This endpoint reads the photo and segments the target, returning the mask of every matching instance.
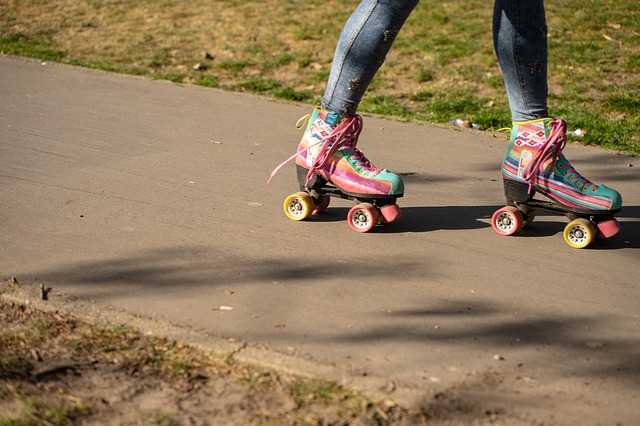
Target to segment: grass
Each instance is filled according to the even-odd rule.
[[[22,390],[21,381],[7,380],[7,377],[22,377],[26,367],[25,362],[35,350],[52,357],[51,351],[66,353],[63,358],[81,359],[85,357],[95,362],[123,364],[128,371],[144,371],[147,376],[188,379],[197,375],[210,377],[219,376],[246,383],[250,395],[268,394],[275,384],[286,383],[283,387],[294,401],[298,403],[298,415],[313,416],[310,410],[303,410],[316,403],[331,402],[346,412],[353,411],[346,403],[347,399],[358,400],[356,407],[368,407],[369,403],[358,394],[332,382],[280,376],[275,373],[246,366],[237,365],[229,358],[223,359],[215,355],[196,351],[185,345],[170,340],[145,336],[128,326],[105,323],[91,324],[73,319],[61,320],[23,305],[11,308],[17,316],[34,317],[33,321],[25,321],[22,325],[5,327],[0,334],[1,347],[0,382],[0,396],[7,401],[18,401],[19,411],[6,418],[0,411],[0,425],[20,425],[43,424],[64,425],[92,417],[92,402],[79,397],[57,397],[66,394],[61,391],[48,395],[46,391],[40,394]],[[170,418],[169,414],[158,412],[141,412],[142,419],[157,425]]]
[[[311,0],[221,0],[214,3],[202,2],[139,0],[128,2],[113,0],[79,0],[35,1],[5,0],[0,2],[0,52],[25,56],[188,84],[195,84],[312,104],[319,103],[329,71],[336,42],[343,25],[359,1]],[[492,3],[483,0],[449,1],[422,0],[410,17],[364,99],[360,110],[412,120],[444,123],[457,118],[468,119],[487,131],[510,125],[509,111],[498,65],[493,52],[491,30]],[[634,0],[569,0],[547,3],[550,55],[550,114],[567,119],[571,129],[581,128],[586,133],[581,142],[634,153],[640,153],[640,111],[636,89],[640,86],[640,4]]]
[[[53,398],[38,398],[22,394],[23,395],[10,395],[14,398],[17,397],[22,399],[21,407],[18,419],[0,419],[0,426],[32,426],[45,424],[48,425],[70,425],[75,420],[90,413],[91,407],[82,402],[70,402],[63,404],[53,400]]]
[[[3,295],[0,299],[0,317],[4,321],[0,333],[0,426],[96,424],[109,420],[108,424],[179,424],[169,403],[166,410],[128,410],[124,413],[104,402],[115,388],[122,390],[122,381],[135,376],[136,396],[145,390],[172,388],[183,390],[176,398],[187,400],[212,397],[209,389],[199,394],[200,384],[225,382],[222,388],[229,404],[234,401],[243,411],[220,412],[218,419],[224,424],[344,424],[356,419],[364,424],[386,424],[377,420],[385,417],[413,419],[410,423],[422,421],[426,414],[421,412],[411,413],[388,401],[373,401],[360,393],[332,381],[304,378],[237,363],[231,354],[217,354],[195,349],[174,340],[147,335],[130,326],[100,321],[87,321],[73,317],[67,313],[42,311],[31,305],[7,301]],[[60,364],[74,365],[72,374],[65,371],[33,374],[39,368]],[[21,285],[16,280],[0,281],[0,296]],[[74,377],[87,379],[74,381]]]

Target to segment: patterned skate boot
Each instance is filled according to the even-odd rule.
[[[492,222],[494,228],[499,234],[510,235],[533,220],[536,209],[567,216],[571,221],[564,230],[565,241],[574,248],[582,248],[587,246],[595,236],[610,237],[619,232],[620,226],[614,216],[621,208],[622,202],[620,194],[616,191],[603,185],[597,185],[584,178],[570,163],[564,156],[562,152],[567,142],[566,133],[567,126],[565,120],[545,119],[514,123],[511,134],[511,141],[502,166],[503,183],[508,206],[499,210],[493,215]],[[535,193],[539,193],[550,199],[541,201],[534,198]]]
[[[287,216],[294,220],[301,220],[328,207],[330,196],[353,200],[359,203],[349,212],[348,223],[356,232],[367,232],[377,224],[392,222],[402,216],[395,199],[403,196],[404,186],[400,177],[386,170],[375,167],[356,146],[362,127],[362,118],[358,115],[347,117],[317,108],[312,113],[300,119],[297,127],[301,128],[308,122],[296,154],[280,166],[272,173],[272,177],[284,164],[295,158],[298,181],[301,191],[290,196],[285,200],[284,209]]]

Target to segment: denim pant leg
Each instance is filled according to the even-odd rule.
[[[417,6],[418,0],[363,0],[353,13],[347,22],[341,34],[335,53],[327,87],[322,100],[322,107],[343,115],[354,115],[365,92],[384,60],[395,38],[413,9]]]
[[[547,79],[547,63],[548,57],[546,20],[543,0],[495,0],[493,22],[493,34],[495,51],[501,67],[513,121],[524,121],[547,117],[547,96],[548,92]]]

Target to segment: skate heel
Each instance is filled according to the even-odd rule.
[[[524,203],[530,201],[533,197],[536,191],[532,190],[529,194],[529,185],[511,180],[504,179],[503,182],[504,186],[504,190],[505,196],[509,202],[515,202]]]
[[[307,184],[306,179],[308,173],[308,169],[300,165],[296,164],[296,169],[297,179],[299,186],[301,190],[309,189],[319,188],[325,185],[327,181],[316,173]]]

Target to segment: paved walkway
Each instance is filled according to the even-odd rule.
[[[351,202],[336,199],[325,214],[300,223],[287,219],[282,211],[283,198],[297,190],[292,164],[284,168],[269,186],[265,183],[272,169],[294,152],[300,133],[293,124],[312,107],[273,102],[262,98],[0,56],[0,274],[53,287],[50,304],[61,303],[148,320],[147,325],[177,325],[193,333],[186,337],[209,347],[231,347],[247,360],[367,385],[410,403],[425,403],[435,392],[448,391],[531,419],[569,424],[640,423],[640,339],[640,160],[572,144],[564,152],[585,176],[618,189],[623,194],[622,232],[612,239],[597,241],[585,250],[573,250],[562,241],[565,218],[541,215],[526,232],[510,237],[499,237],[490,227],[490,215],[504,204],[499,169],[507,142],[488,133],[401,123],[366,116],[361,148],[373,162],[404,175],[407,196],[399,200],[405,214],[403,220],[364,235],[351,231],[344,219]]]

